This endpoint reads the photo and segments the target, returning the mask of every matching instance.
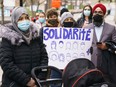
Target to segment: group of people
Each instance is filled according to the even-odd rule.
[[[11,17],[11,23],[4,26],[0,25],[0,36],[2,39],[0,46],[0,65],[3,71],[2,82],[2,86],[0,87],[37,87],[37,86],[34,79],[33,79],[31,75],[31,71],[34,67],[41,66],[47,66],[48,64],[48,55],[46,51],[45,46],[43,42],[43,27],[72,27],[85,28],[89,28],[94,30],[92,46],[93,52],[92,50],[92,55],[91,60],[95,65],[96,67],[100,68],[102,63],[102,50],[107,50],[108,48],[105,42],[107,41],[111,41],[116,42],[116,30],[115,26],[109,24],[104,21],[104,19],[106,12],[106,8],[103,4],[99,3],[100,4],[96,4],[93,8],[89,5],[86,5],[83,9],[81,17],[77,20],[74,19],[72,14],[66,9],[62,9],[60,16],[60,19],[58,13],[56,9],[49,9],[46,14],[44,12],[40,12],[38,15],[38,19],[33,23],[30,21],[29,16],[25,8],[23,7],[18,7],[14,8]],[[110,79],[112,83],[116,83],[116,82],[111,79]],[[107,74],[108,76],[106,77],[111,77],[109,76],[111,75]]]
[[[37,13],[36,17],[35,24],[37,24],[38,27],[39,25],[39,29],[45,26],[54,27],[54,26],[57,27],[55,26],[62,27],[75,27],[82,28],[90,23],[92,23],[92,7],[90,5],[86,5],[86,7],[85,5],[83,9],[82,16],[77,20],[75,20],[73,16],[70,11],[66,8],[61,9],[60,13],[59,14],[55,8],[49,9],[46,13],[46,14],[43,12],[41,12]],[[53,25],[57,23],[59,25]],[[51,22],[52,20],[53,22],[53,23]]]

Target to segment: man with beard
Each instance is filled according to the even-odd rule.
[[[92,46],[92,54],[91,59],[93,63],[94,63],[96,67],[100,67],[100,66],[102,63],[102,51],[106,50],[109,48],[106,46],[106,42],[109,41],[111,41],[116,42],[116,30],[115,26],[109,24],[104,21],[104,19],[106,12],[106,8],[103,4],[99,3],[100,4],[96,4],[93,8],[92,10],[93,14],[93,23],[92,23],[85,28],[89,28],[94,29],[93,39]]]
[[[114,86],[112,87],[116,87],[116,77],[115,79],[116,75],[116,70],[115,65],[116,67],[116,62],[115,60],[116,54],[113,54],[110,50],[113,50],[111,49],[109,50],[109,47],[107,43],[108,42],[116,43],[116,27],[105,22],[104,19],[106,12],[106,8],[103,4],[99,3],[100,4],[96,4],[93,8],[92,10],[93,14],[93,23],[92,23],[85,28],[89,28],[94,30],[93,38],[92,47],[92,53],[91,60],[95,65],[95,66],[103,72],[104,76],[108,82],[112,83]]]

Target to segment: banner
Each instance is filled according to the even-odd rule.
[[[49,58],[49,65],[54,66],[60,69],[64,69],[67,64],[72,60],[78,58],[86,58],[91,60],[90,48],[92,43],[93,33],[93,29],[89,29],[77,28],[72,28],[56,27],[45,27],[43,30],[43,39],[45,46],[46,44],[46,48]]]

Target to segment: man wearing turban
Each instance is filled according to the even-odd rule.
[[[116,27],[105,22],[104,18],[106,13],[106,8],[103,4],[99,3],[100,4],[96,4],[95,7],[94,5],[92,10],[93,14],[93,22],[86,27],[87,28],[93,29],[94,31],[93,37],[92,48],[93,50],[91,58],[92,62],[96,65],[95,66],[99,68],[99,66],[100,68],[102,64],[103,65],[103,59],[106,59],[104,58],[103,57],[103,51],[108,50],[108,46],[107,48],[106,43],[107,41],[111,41],[116,42]],[[105,67],[106,67],[108,66],[103,66]]]

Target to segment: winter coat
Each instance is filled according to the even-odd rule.
[[[116,63],[116,54],[114,54],[108,51],[109,50],[106,50],[102,51],[102,62],[100,66],[98,67],[103,73],[107,81],[108,81],[115,85],[115,87],[116,87],[116,67],[115,69]]]
[[[32,68],[39,66],[49,65],[48,64],[48,58],[47,53],[45,47],[45,46],[41,40],[37,32],[37,31],[33,25],[32,28],[32,39],[30,43],[31,44],[27,44],[19,33],[18,33],[13,29],[12,25],[7,26],[9,27],[0,26],[0,36],[2,39],[0,47],[0,64],[3,70],[2,82],[2,86],[0,87],[27,87],[26,85],[29,81],[31,77],[31,72]]]
[[[81,19],[80,17],[77,21],[77,26],[78,28],[82,28],[84,24],[85,20],[82,16]],[[92,23],[92,19],[89,19],[89,24]]]
[[[102,53],[102,62],[100,66],[98,67],[103,73],[105,78],[115,86],[113,87],[116,87],[116,67],[115,69],[116,63],[116,43],[111,41],[106,41],[108,42],[105,42],[108,49],[107,50],[103,50]]]
[[[95,28],[93,23],[89,24],[86,28],[93,29],[94,31],[92,44],[93,52],[91,58],[92,62],[98,67],[101,65],[102,61],[102,50],[97,48],[96,42],[97,43],[98,42],[95,31]],[[100,41],[99,42],[113,41],[116,42],[116,30],[115,26],[109,24],[105,22],[104,22],[102,34],[100,38]]]

